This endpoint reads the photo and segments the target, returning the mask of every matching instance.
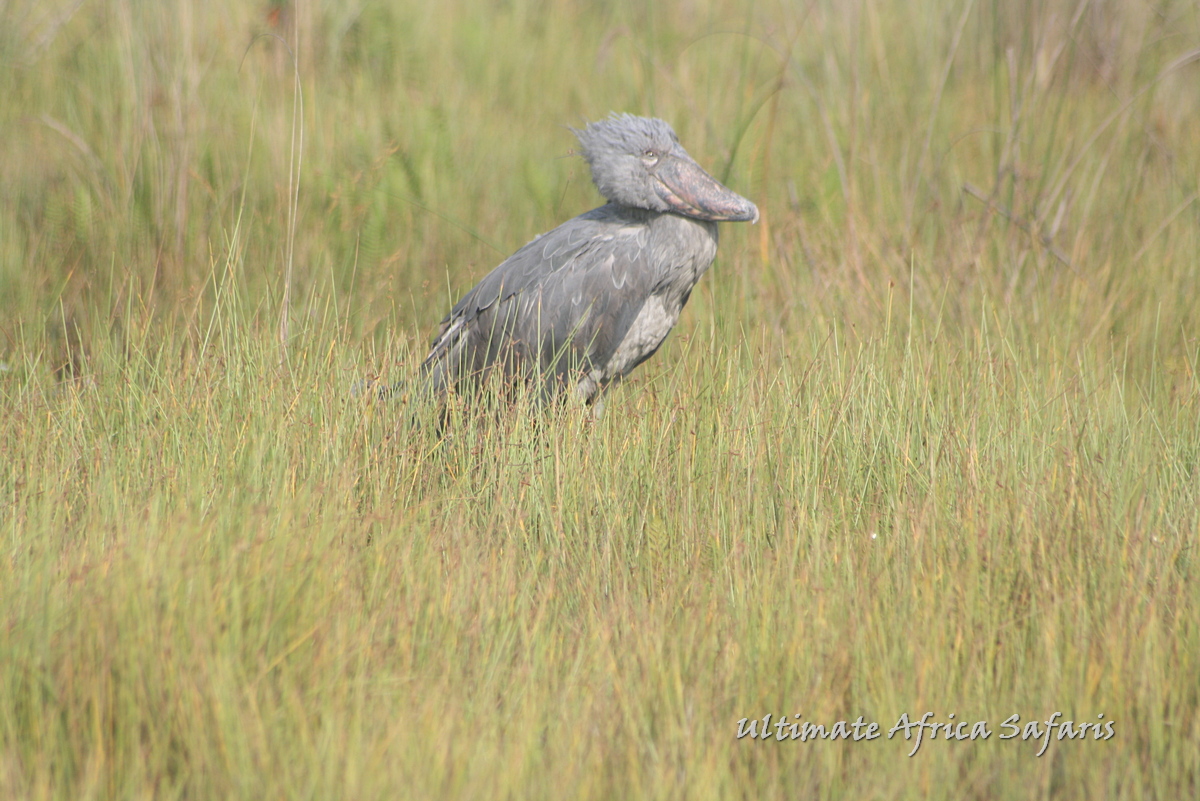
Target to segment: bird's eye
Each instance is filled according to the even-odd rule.
[[[658,153],[651,149],[646,149],[643,154],[643,158],[649,161],[653,162],[657,161],[659,157]]]

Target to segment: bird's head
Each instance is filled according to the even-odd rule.
[[[615,113],[607,118],[573,130],[580,142],[583,154],[591,169],[593,180],[601,194],[612,203],[661,212],[670,212],[705,221],[744,221],[757,222],[759,215],[755,204],[728,189],[702,169],[684,150],[672,128],[662,120]]]

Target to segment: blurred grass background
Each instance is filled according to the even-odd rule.
[[[536,2],[157,3],[0,0],[0,798],[531,797],[1188,798],[1200,793],[1200,602],[1195,555],[1200,529],[1200,135],[1200,7],[1185,0],[630,3]],[[724,225],[720,256],[657,357],[608,395],[606,417],[458,410],[448,438],[408,425],[406,411],[349,399],[355,378],[412,374],[429,335],[456,296],[529,238],[599,203],[567,128],[613,109],[667,118],[694,157],[763,210],[759,226]],[[813,722],[920,718],[989,721],[987,742],[908,742],[756,743],[735,739],[738,719],[796,713]],[[1003,719],[1044,720],[1056,711],[1075,721],[1115,720],[1110,741],[1000,742]]]

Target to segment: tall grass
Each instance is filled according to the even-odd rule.
[[[1187,798],[1200,784],[1200,599],[1196,558],[1200,527],[1200,140],[1194,136],[1200,17],[1189,2],[715,3],[710,5],[531,3],[9,3],[0,10],[0,798],[535,797]],[[444,436],[410,421],[423,410],[362,402],[347,391],[363,376],[394,380],[414,372],[428,334],[453,298],[524,241],[598,202],[566,128],[615,108],[669,119],[692,154],[764,210],[759,226],[725,226],[720,256],[661,353],[609,396],[600,421],[578,409],[454,408]],[[878,721],[885,735],[871,742],[738,740],[738,722],[770,714],[815,723]],[[1110,740],[1000,739],[1006,717],[1043,721],[1056,712],[1076,723],[1114,722]],[[990,738],[963,742],[885,736],[903,713],[989,723]]]

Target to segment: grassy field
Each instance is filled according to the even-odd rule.
[[[0,0],[0,794],[3,799],[560,798],[1184,799],[1200,794],[1200,10],[1188,0],[630,3],[532,2],[161,3]],[[567,127],[616,109],[667,118],[698,161],[763,210],[759,225],[724,225],[721,252],[661,353],[606,397],[607,411],[455,408],[445,437],[408,423],[413,410],[350,398],[354,380],[411,376],[449,303],[521,243],[599,202]],[[879,723],[877,739],[754,740],[737,732],[767,714],[803,724]],[[929,713],[934,722],[986,722],[986,740],[909,739],[891,729]],[[1086,738],[1060,739],[1063,720],[1089,725]]]

